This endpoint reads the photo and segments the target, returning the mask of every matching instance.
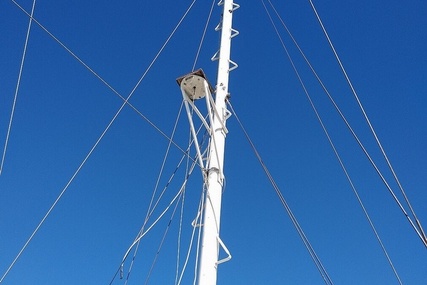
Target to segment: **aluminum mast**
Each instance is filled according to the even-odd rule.
[[[226,131],[225,128],[226,119],[230,116],[226,108],[226,102],[228,95],[229,71],[237,66],[230,60],[231,42],[231,38],[238,33],[232,29],[232,21],[233,11],[239,7],[230,0],[222,0],[218,3],[223,5],[222,23],[219,25],[221,33],[221,39],[219,53],[218,74],[216,88],[215,108],[220,117],[214,117],[211,128],[213,131],[210,148],[209,156],[207,193],[203,218],[203,231],[201,252],[198,285],[211,285],[216,284],[217,278],[217,267],[220,262],[218,261],[220,245],[226,249],[219,236],[222,192],[224,183],[223,166]]]
[[[215,285],[217,281],[217,268],[219,264],[230,259],[231,255],[219,237],[220,225],[221,203],[224,180],[223,168],[225,141],[227,132],[226,121],[231,114],[226,107],[226,101],[229,96],[228,90],[229,72],[238,66],[230,59],[231,39],[239,33],[232,28],[232,20],[233,12],[240,7],[231,0],[220,0],[218,5],[223,7],[222,20],[215,30],[221,32],[220,47],[211,60],[218,60],[218,70],[215,103],[212,97],[213,89],[209,84],[202,70],[196,71],[177,79],[177,83],[180,85],[198,157],[199,163],[203,169],[206,189],[203,213],[202,232],[202,241],[199,261],[200,265],[197,279],[199,285]],[[197,138],[192,117],[193,112],[197,115],[210,134],[209,152],[207,160],[203,159]],[[209,124],[195,105],[195,100],[206,97],[207,109],[209,113]],[[221,247],[229,257],[218,260]]]

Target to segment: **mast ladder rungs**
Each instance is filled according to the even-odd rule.
[[[221,237],[217,236],[217,240],[219,244],[228,256],[222,259],[217,261],[216,264],[217,265],[221,264],[230,260],[231,260],[232,257],[230,252],[223,242],[220,238]]]
[[[239,35],[239,31],[235,29],[232,28],[231,31],[232,31],[231,36],[231,38],[233,38],[238,35]]]
[[[238,64],[233,61],[230,59],[229,58],[229,62],[232,66],[228,69],[229,72],[232,71],[238,67]]]
[[[231,12],[237,10],[239,7],[240,9],[240,5],[239,5],[235,3],[231,4],[233,5],[233,7],[231,11]],[[224,4],[224,0],[220,0],[217,5],[220,6]]]

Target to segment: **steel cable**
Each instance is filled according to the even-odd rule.
[[[29,39],[31,27],[33,22],[32,20],[34,13],[35,8],[36,0],[34,0],[32,6],[30,17],[27,30],[23,53],[20,66],[14,97],[11,112],[7,131],[6,136],[3,152],[0,165],[0,175],[2,174],[7,148],[11,131],[12,123],[14,116],[17,99],[19,89],[23,70],[24,62],[26,57],[27,47]],[[4,277],[3,276],[0,280],[0,284],[3,279]]]
[[[333,283],[321,261],[308,239],[298,221],[280,190],[274,179],[268,169],[261,157],[252,140],[244,127],[237,114],[232,106],[230,101],[227,102],[229,106],[245,136],[251,147],[261,166],[274,189],[280,201],[288,214],[307,250],[312,258],[315,265],[322,277],[326,284],[332,285]]]
[[[422,241],[427,248],[427,237],[415,212],[396,174],[382,145],[364,108],[342,63],[337,53],[318,13],[312,1],[309,0],[312,8],[330,46],[338,63],[353,94],[363,115],[378,146],[393,176],[403,196],[405,201],[408,206],[413,217],[416,223],[414,224],[401,205],[400,202],[397,201],[404,214],[408,219],[410,223]],[[392,192],[392,194],[396,201],[397,198]],[[393,192],[390,188],[389,191]]]
[[[69,187],[77,175],[83,167],[98,145],[110,128],[123,109],[128,103],[129,99],[133,96],[136,90],[148,73],[175,33],[190,10],[196,0],[194,0],[190,6],[181,18],[166,40],[152,60],[122,104],[116,112],[103,131],[76,170],[66,184],[58,196],[34,230],[25,243],[4,274],[0,280],[1,283],[10,271],[16,262],[33,238],[45,221]]]

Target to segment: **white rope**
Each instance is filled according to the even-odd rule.
[[[139,234],[142,234],[144,230],[146,224],[156,208],[175,175],[185,157],[187,157],[187,163],[190,159],[196,166],[197,160],[189,156],[188,152],[193,142],[191,141],[186,151],[185,151],[180,148],[184,154],[179,162],[160,195],[156,201],[155,205],[152,208],[150,212],[150,210],[156,190],[153,193],[152,199],[151,199],[148,213],[148,217],[146,217],[144,222],[140,230]],[[131,272],[138,249],[139,249],[140,241],[137,242],[134,253],[128,272],[126,279],[125,284],[126,285]],[[119,270],[122,276],[122,269],[123,271],[124,259],[115,274],[110,284],[113,282]],[[173,134],[177,125],[178,119],[180,115],[178,115],[175,124]],[[158,179],[156,183],[155,189],[157,189],[158,184],[160,177],[160,173]],[[163,169],[166,158],[166,154],[161,168]],[[179,113],[181,113],[183,104],[181,105]],[[174,144],[175,144],[171,138],[169,141]],[[200,127],[197,133],[202,129]],[[169,143],[168,150],[170,146]],[[156,127],[155,125],[152,126]],[[164,171],[159,171],[162,172]]]
[[[191,252],[192,246],[194,241],[194,237],[196,228],[199,228],[198,240],[198,244],[196,252],[196,269],[197,267],[198,253],[200,237],[200,227],[198,226],[198,222],[199,218],[201,220],[203,215],[198,215],[201,213],[204,206],[204,191],[202,191],[201,199],[199,202],[199,206],[198,211],[193,228],[189,245],[183,267],[180,274],[179,275],[179,279],[176,278],[175,283],[176,284],[180,284],[181,282],[187,266]],[[192,172],[195,166],[194,161],[193,163],[190,170]],[[197,134],[198,134],[202,128],[203,124],[202,123],[197,132]],[[205,135],[201,143],[201,147],[204,144],[205,140]],[[194,138],[190,143],[189,147],[191,146],[194,141]],[[179,271],[178,262],[177,264],[177,271]],[[205,179],[205,175],[201,176]],[[203,185],[205,185],[206,181],[205,180]],[[190,133],[190,137],[191,139],[191,135]],[[181,223],[180,226],[181,228]]]
[[[145,221],[148,221],[155,195],[156,195],[160,180],[162,176],[163,172],[169,153],[171,146],[171,144],[172,140],[171,140],[170,140],[167,147],[161,166],[159,172],[155,185],[153,193],[150,200],[145,219]],[[183,103],[182,103],[178,112],[174,125],[171,136],[170,135],[171,139],[174,137],[178,123],[181,113],[182,113]],[[127,284],[129,276],[132,270],[135,258],[138,251],[139,246],[139,242],[138,242],[130,265],[125,283],[125,285]],[[143,231],[143,228],[140,230]],[[189,157],[188,155],[187,158]]]
[[[167,225],[159,246],[149,271],[148,273],[144,284],[147,285],[151,276],[153,270],[156,263],[161,250],[163,246],[165,240],[170,228],[170,226],[174,217],[179,204],[180,199],[182,198],[185,192],[185,186],[186,182],[185,180],[183,187],[183,191],[182,191],[180,196],[176,203],[173,211],[169,220],[168,225]]]
[[[119,267],[110,283],[111,285],[114,280],[118,272],[122,273],[124,263],[133,247],[138,248],[141,238],[145,235],[146,231],[144,231],[146,225],[159,204],[168,187],[174,178],[177,171],[180,167],[186,156],[188,159],[188,154],[182,156],[176,167],[156,201],[152,207],[151,211],[150,211],[148,216],[145,220],[137,236],[134,241],[128,249],[124,255],[121,262]],[[189,158],[193,162],[192,163],[184,182],[181,187],[182,188],[186,186],[187,181],[192,173],[196,165],[198,165],[196,159]],[[190,148],[194,140],[190,142],[187,151],[187,153]],[[202,129],[199,127],[198,132]],[[128,272],[128,277],[131,272]]]
[[[9,140],[12,124],[12,123],[14,116],[17,99],[19,89],[20,85],[21,79],[24,63],[26,56],[27,47],[29,39],[32,22],[32,16],[33,18],[35,8],[36,0],[34,0],[32,6],[30,17],[27,30],[23,53],[22,57],[16,86],[13,103],[8,126],[2,157],[0,165],[0,175],[2,174],[5,158]],[[0,278],[0,284],[2,280],[4,278],[3,276],[1,280]]]
[[[137,236],[137,237],[130,246],[126,252],[123,258],[122,265],[124,261],[125,261],[133,247],[158,223],[164,215],[169,209],[173,204],[175,201],[181,194],[184,188],[185,187],[181,187],[177,193],[173,198],[166,208],[165,208],[155,221],[143,232]]]
[[[178,232],[177,243],[177,256],[176,261],[175,280],[175,285],[178,283],[179,270],[180,262],[180,258],[181,240],[182,234],[183,218],[184,214],[185,196],[185,190],[181,201],[180,216]],[[188,168],[188,160],[187,162],[187,170]]]
[[[188,153],[194,141],[190,139],[189,144],[185,153],[181,158],[167,182],[165,186],[153,206],[153,200],[157,191],[158,183],[162,173],[167,156],[168,151],[166,152],[158,178],[156,184],[148,209],[146,217],[142,226],[136,238],[143,233],[146,225],[159,204],[168,187],[171,183],[176,173],[180,167],[185,158],[187,158],[187,164],[191,159],[192,164],[189,170],[187,169],[185,177],[188,179],[194,168],[197,164],[197,160],[190,157]],[[126,279],[125,284],[127,284],[128,279],[133,266],[134,260],[136,256],[139,247],[140,241],[138,241],[136,245],[133,244],[128,251],[131,250],[131,247],[135,246],[135,250],[130,266]],[[173,132],[172,137],[174,136],[175,131],[182,109],[183,104],[181,104],[180,110],[175,123]],[[129,253],[127,253],[120,264],[119,269],[114,276],[112,282],[116,276],[118,271],[121,271],[125,261]],[[198,134],[202,128],[200,127],[195,134]],[[183,185],[185,189],[186,180]],[[169,144],[168,148],[171,146]]]
[[[203,190],[201,200],[200,208],[198,214],[200,214],[199,217],[200,225],[198,233],[197,245],[196,250],[196,255],[195,259],[196,261],[194,271],[194,278],[193,285],[195,285],[197,280],[198,273],[199,257],[201,242],[202,233],[201,226],[203,226],[203,222],[204,218],[203,213],[204,215],[204,210],[207,192],[207,181],[206,179],[203,185]],[[204,178],[207,179],[207,177]]]
[[[156,201],[156,202],[150,210],[148,215],[145,219],[135,239],[133,244],[131,245],[125,254],[119,267],[121,271],[124,264],[124,263],[128,256],[131,249],[136,245],[137,249],[139,245],[138,237],[142,235],[149,220],[159,204],[160,201],[168,188],[176,173],[183,161],[184,161],[185,155],[183,155],[177,165],[175,169]],[[132,261],[131,265],[131,267],[133,263]],[[131,272],[128,272],[128,276],[129,274]],[[132,257],[135,258],[135,255]],[[113,278],[112,282],[115,279]]]
[[[194,278],[193,285],[195,285],[197,280],[198,272],[200,248],[201,247],[202,229],[204,217],[204,210],[207,192],[206,183],[203,186],[204,188],[202,193],[200,206],[199,213],[200,213],[199,218],[200,216],[199,220],[200,228],[199,226],[197,241],[195,262],[194,273]]]
[[[240,125],[247,138],[253,149],[259,161],[277,194],[293,223],[303,242],[312,259],[323,279],[326,284],[333,284],[333,283],[321,261],[305,234],[282,194],[266,166],[263,162],[251,139],[245,130],[237,115],[233,109],[230,102],[228,102]],[[263,0],[261,0],[267,14],[274,28],[291,63],[297,76],[302,84],[302,81],[298,72],[283,41],[271,16]],[[307,92],[304,83],[302,88]]]
[[[127,258],[130,252],[135,245],[152,229],[168,210],[181,193],[182,192],[184,191],[186,183],[194,168],[197,164],[193,161],[189,174],[184,181],[178,192],[168,205],[154,222],[145,230],[140,231],[139,233],[124,255],[120,266],[122,266]],[[153,212],[157,207],[158,203],[156,203],[153,207],[153,208],[149,216],[150,218],[153,213]],[[144,222],[142,229],[144,229],[147,222]],[[180,160],[179,165],[182,161],[185,156]],[[112,282],[115,279],[113,278]],[[164,188],[167,188],[168,184],[167,186]]]
[[[148,218],[145,219],[142,226],[134,240],[134,241],[128,249],[124,255],[120,264],[112,279],[109,284],[111,285],[114,281],[118,273],[120,272],[120,278],[124,277],[123,276],[123,269],[124,263],[126,260],[132,248],[136,246],[135,251],[137,251],[139,247],[140,241],[139,237],[144,234],[144,230],[150,218],[153,213],[157,208],[158,205],[166,190],[170,184],[174,177],[181,164],[186,156],[187,155],[183,155],[177,165],[174,171],[170,177],[169,179],[156,202],[149,213]],[[127,280],[129,276],[131,270],[133,266],[133,261],[135,258],[135,254],[134,254],[126,279]]]
[[[178,283],[179,274],[180,260],[181,240],[182,235],[183,219],[184,213],[185,197],[185,193],[184,191],[183,196],[181,203],[180,216],[178,233],[177,240],[177,255],[176,260],[175,281],[175,285]],[[190,167],[189,163],[189,159],[187,157],[186,166],[185,177],[187,177],[189,173],[189,167]],[[191,130],[188,135],[188,145],[190,146],[192,143],[192,137]]]
[[[197,223],[198,225],[197,221],[198,221],[200,216],[198,214],[195,222],[196,226],[194,226],[192,232],[188,248],[185,261],[184,262],[182,270],[177,283],[176,284],[176,285],[180,285],[188,263],[191,252],[192,247],[193,245],[196,228],[198,228]],[[198,213],[203,209],[204,194],[203,191],[199,202]]]
[[[184,208],[185,192],[182,201],[180,220],[178,238],[178,244],[176,268],[175,284],[180,284],[181,281],[186,267],[191,250],[194,233],[196,227],[193,227],[192,235],[190,245],[182,272],[178,281],[179,269],[180,249],[180,245],[182,229],[182,224]],[[205,37],[207,30],[213,11],[215,4],[215,0],[213,0],[210,9],[205,25],[199,45],[197,51],[193,65],[192,69],[194,72],[199,56]],[[190,136],[189,140],[191,140],[191,133]],[[188,166],[188,162],[187,160],[187,164]]]

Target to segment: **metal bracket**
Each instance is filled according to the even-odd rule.
[[[225,262],[229,261],[232,257],[229,250],[228,249],[220,238],[221,237],[217,236],[217,240],[219,244],[228,256],[224,258],[217,261],[216,264],[217,265],[218,265]]]
[[[239,31],[232,28],[231,31],[232,31],[231,36],[231,38],[233,38],[238,35],[239,35]]]
[[[240,5],[239,5],[235,3],[233,3],[232,6],[233,6],[232,11],[234,11],[240,8]]]
[[[215,61],[219,59],[219,50],[217,50],[213,56],[212,55],[211,61]]]
[[[229,63],[233,66],[230,67],[228,71],[230,71],[228,72],[232,71],[238,67],[238,64],[231,60],[229,60]]]

